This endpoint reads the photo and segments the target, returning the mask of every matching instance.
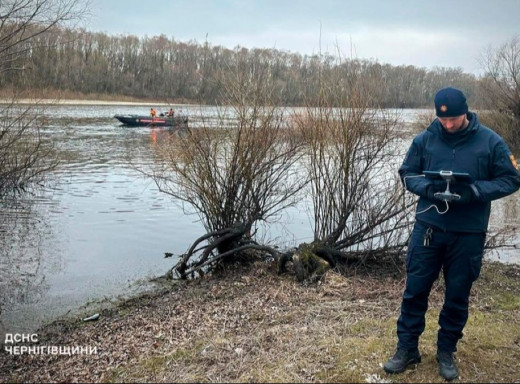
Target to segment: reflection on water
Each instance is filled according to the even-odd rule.
[[[47,225],[45,214],[34,209],[36,203],[25,200],[20,202],[5,201],[0,208],[0,308],[1,312],[8,313],[20,305],[29,305],[39,302],[49,286],[45,279],[48,274],[61,269],[59,253],[52,249],[57,244],[52,227]],[[0,322],[0,332],[3,327],[3,322]],[[45,249],[46,245],[51,248]]]
[[[60,168],[54,173],[52,187],[48,187],[39,198],[16,205],[4,203],[0,208],[0,299],[0,331],[18,333],[34,330],[43,323],[75,310],[90,301],[131,293],[131,286],[137,281],[164,274],[175,261],[163,258],[164,252],[182,253],[204,231],[196,216],[188,216],[166,195],[159,192],[153,183],[134,170],[130,164],[146,164],[152,160],[154,144],[170,135],[164,128],[124,128],[113,118],[114,114],[147,114],[150,107],[114,106],[66,106],[47,107],[48,125],[43,131],[43,136],[54,143],[61,160]],[[288,246],[312,239],[312,230],[308,216],[310,207],[300,206],[287,210],[281,217],[282,222],[271,227],[269,237],[279,244]],[[190,126],[196,127],[202,124],[217,125],[217,112],[215,108],[202,108],[198,106],[187,106],[179,109],[190,116]],[[518,217],[520,198],[517,194],[507,200],[507,206],[499,203],[494,206],[494,219],[497,224],[509,213],[509,222],[515,223]],[[405,111],[403,119],[408,121],[417,111]]]
[[[2,332],[24,332],[77,308],[89,301],[130,293],[130,285],[138,280],[163,274],[170,268],[173,261],[162,257],[166,250],[177,254],[184,252],[188,245],[187,240],[199,234],[203,229],[194,216],[187,216],[173,204],[168,196],[158,192],[153,182],[142,177],[129,163],[142,164],[151,161],[152,144],[169,133],[163,129],[135,128],[122,127],[112,116],[116,113],[147,113],[128,106],[52,106],[47,108],[48,124],[43,131],[44,139],[52,140],[59,154],[61,165],[53,175],[52,186],[46,188],[38,198],[15,206],[7,203],[1,204],[0,243],[0,327]]]

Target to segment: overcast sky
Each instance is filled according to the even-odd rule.
[[[85,21],[84,27],[90,31],[119,35],[154,36],[163,34],[178,41],[193,40],[203,44],[206,40],[213,46],[220,45],[230,48],[238,46],[249,48],[271,48],[304,54],[315,54],[320,52],[337,53],[338,49],[343,56],[373,60],[394,65],[413,65],[419,67],[460,67],[467,72],[480,74],[482,70],[478,58],[488,46],[497,47],[520,33],[520,0],[356,0],[168,0],[91,0],[91,17]]]

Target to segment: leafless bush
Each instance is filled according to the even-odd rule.
[[[278,95],[274,93],[268,66],[254,65],[249,67],[240,62],[235,77],[222,79],[230,109],[221,108],[218,127],[193,129],[182,135],[174,135],[161,149],[152,175],[160,190],[187,204],[190,209],[198,214],[208,232],[196,240],[172,270],[184,278],[196,271],[203,273],[204,267],[217,265],[226,260],[233,260],[252,249],[258,249],[279,257],[281,272],[290,259],[294,262],[299,279],[303,280],[326,268],[324,260],[334,267],[347,263],[350,256],[378,256],[399,253],[407,242],[412,215],[413,198],[405,195],[396,171],[403,157],[398,142],[400,132],[395,129],[398,119],[378,106],[377,79],[363,77],[356,73],[336,73],[337,77],[327,77],[320,80],[317,97],[309,98],[309,104],[303,114],[295,114],[286,119],[284,110],[277,107]],[[255,224],[275,217],[279,212],[296,203],[295,199],[307,184],[313,201],[314,239],[311,245],[301,244],[295,254],[291,251],[281,255],[276,250],[256,242]]]
[[[499,47],[495,48],[489,48],[482,56],[481,63],[486,71],[486,75],[481,82],[482,92],[492,110],[499,114],[505,115],[500,117],[495,114],[490,117],[494,124],[491,126],[505,138],[508,143],[516,148],[520,148],[520,39],[519,35],[513,37]]]
[[[412,123],[412,132],[416,134],[421,132],[427,128],[436,118],[435,112],[432,110],[431,112],[427,112],[419,114],[416,119]]]
[[[309,253],[326,260],[333,266],[344,264],[350,256],[383,255],[401,250],[406,244],[410,227],[412,199],[406,197],[396,172],[402,158],[397,146],[398,133],[396,129],[397,117],[378,107],[378,91],[373,89],[378,79],[363,77],[356,73],[342,74],[337,72],[334,76],[322,78],[318,98],[311,99],[304,115],[296,120],[308,149],[308,168],[314,212],[314,240],[310,250],[306,245],[303,259],[299,254],[297,260],[306,264],[307,275],[312,274],[312,269],[307,266],[313,259]]]
[[[516,151],[520,150],[520,118],[516,118],[510,114],[499,111],[487,111],[479,114],[479,118],[482,123],[494,130],[501,135],[509,146]]]
[[[33,106],[18,105],[14,99],[7,104],[3,104],[0,108],[0,197],[10,194],[16,194],[26,191],[29,185],[35,185],[42,181],[47,173],[57,165],[57,159],[53,152],[52,143],[43,141],[40,134],[40,130],[45,121],[40,108]]]
[[[196,271],[203,272],[204,267],[233,259],[252,249],[263,250],[275,255],[276,251],[255,241],[255,223],[272,219],[284,209],[296,203],[297,195],[306,182],[297,164],[301,156],[301,144],[289,139],[284,123],[285,110],[275,106],[276,96],[272,94],[271,75],[261,66],[250,67],[239,65],[235,78],[222,80],[230,109],[221,107],[218,127],[206,127],[191,129],[185,134],[174,136],[159,149],[160,158],[153,172],[153,177],[160,190],[187,204],[190,209],[198,214],[207,231],[205,235],[196,240],[190,248],[180,259],[174,270],[183,278]],[[241,65],[239,52],[236,58]],[[230,121],[237,122],[230,126]]]
[[[23,106],[18,102],[20,97],[19,93],[13,92],[11,97],[3,102],[0,107],[0,198],[7,194],[15,194],[26,190],[29,184],[35,184],[42,180],[45,174],[56,166],[50,143],[41,141],[40,130],[44,122],[40,108],[36,106]],[[16,73],[22,76],[27,69],[27,53],[35,47],[29,44],[34,38],[50,30],[55,26],[80,18],[85,12],[88,3],[77,0],[8,0],[0,2],[0,72]]]

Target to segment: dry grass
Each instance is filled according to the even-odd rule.
[[[97,347],[98,355],[82,356],[13,356],[0,353],[0,381],[21,382],[362,382],[441,382],[435,360],[436,323],[442,297],[442,284],[438,283],[432,293],[426,328],[420,346],[424,361],[416,368],[395,376],[384,374],[382,364],[395,349],[395,322],[398,314],[403,284],[402,274],[395,265],[379,271],[368,265],[346,277],[330,271],[319,285],[303,285],[296,283],[293,275],[276,276],[273,265],[259,262],[248,268],[239,268],[226,274],[178,284],[156,294],[139,297],[113,309],[102,312],[99,321],[92,323],[57,322],[39,332],[40,345]],[[520,377],[520,300],[520,268],[490,264],[485,266],[472,298],[469,322],[457,354],[462,382],[518,381]]]

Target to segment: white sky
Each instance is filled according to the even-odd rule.
[[[466,72],[481,74],[482,68],[478,61],[480,56],[487,47],[497,47],[520,33],[520,0],[312,0],[157,0],[153,1],[133,0],[91,0],[91,15],[82,26],[90,31],[118,35],[154,36],[163,34],[178,41],[196,41],[203,44],[206,40],[213,46],[220,45],[230,48],[238,46],[250,48],[271,48],[304,54],[313,54],[321,51],[335,54],[339,51],[343,56],[364,59],[371,59],[394,65],[413,65],[419,67],[460,67]]]

